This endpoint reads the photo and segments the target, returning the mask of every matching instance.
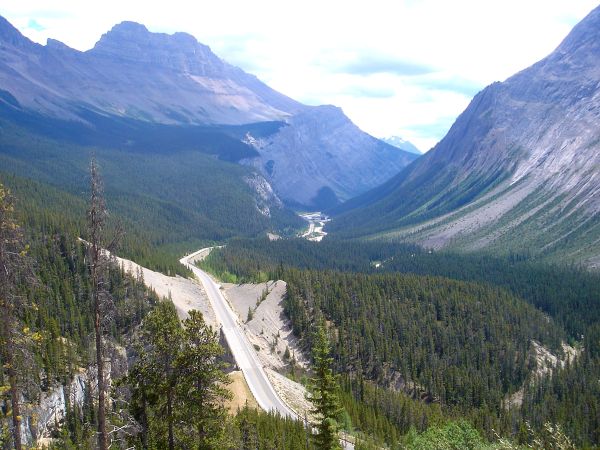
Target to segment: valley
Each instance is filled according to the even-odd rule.
[[[147,23],[119,22],[80,51],[52,38],[40,45],[45,26],[0,18],[0,268],[0,448],[97,449],[313,450],[600,449],[600,10],[598,6],[576,24],[562,18],[562,41],[541,60],[485,87],[465,72],[459,77],[440,61],[395,57],[408,46],[418,55],[423,34],[378,51],[360,45],[363,27],[356,27],[351,48],[335,49],[337,25],[306,63],[312,37],[288,48],[291,33],[278,33],[281,49],[270,55],[260,34],[223,35],[210,47],[202,42],[213,30],[210,26],[196,37],[167,24],[171,14]],[[446,123],[443,106],[467,97],[462,112],[428,152],[425,146]],[[283,79],[271,74],[268,66],[287,60]],[[232,34],[234,25],[213,17],[215,27]],[[366,107],[387,104],[388,117]],[[244,17],[248,21],[264,8],[257,4]],[[254,46],[265,53],[249,62]],[[295,99],[271,87],[293,91]],[[311,65],[307,72],[295,61]]]
[[[445,248],[461,252],[520,253],[554,263],[567,263],[596,267],[600,246],[597,171],[599,132],[597,127],[600,95],[597,82],[600,71],[597,58],[600,41],[600,12],[597,8],[580,22],[551,54],[504,81],[491,84],[476,95],[445,136],[434,148],[388,182],[329,211],[335,217],[327,231],[342,238],[359,238],[412,242],[434,249]]]

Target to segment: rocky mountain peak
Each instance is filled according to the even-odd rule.
[[[553,53],[523,72],[528,72],[538,79],[545,78],[548,82],[563,81],[570,81],[580,85],[585,79],[589,83],[595,84],[600,76],[600,7],[597,7],[575,26]],[[521,74],[517,74],[514,78],[518,79]]]
[[[492,84],[476,95],[445,136],[434,148],[388,183],[356,200],[349,206],[357,209],[334,222],[330,231],[335,232],[334,226],[357,235],[376,234],[382,238],[407,239],[435,249],[448,246],[457,249],[477,251],[485,248],[521,252],[524,248],[541,257],[558,258],[597,267],[600,260],[600,223],[597,219],[600,212],[600,128],[600,8],[596,8],[574,28],[553,53],[537,63],[502,82]]]
[[[46,47],[50,49],[63,51],[75,51],[72,48],[60,41],[55,39],[49,38],[48,37]]]
[[[301,126],[305,128],[310,132],[315,132],[319,130],[329,129],[327,130],[341,129],[345,127],[356,127],[345,114],[341,108],[333,105],[320,105],[318,106],[314,106],[297,114],[296,115],[294,121],[297,126]]]
[[[145,25],[136,22],[130,21],[122,21],[121,23],[114,25],[110,31],[104,34],[104,38],[108,39],[116,37],[120,35],[123,36],[146,36],[150,34],[149,30],[147,29]]]
[[[400,149],[414,154],[421,155],[422,153],[416,146],[409,141],[399,136],[389,136],[391,137],[382,138],[381,140],[386,143]]]
[[[138,120],[171,124],[237,124],[283,120],[294,112],[303,109],[302,105],[270,88],[255,77],[225,62],[215,55],[208,46],[201,44],[191,35],[179,32],[172,34],[150,32],[144,25],[133,22],[122,22],[103,35],[93,49],[83,52],[72,49],[58,41],[49,39],[46,46],[33,43],[2,18],[0,22],[0,49],[2,53],[0,68],[0,88],[10,93],[23,107],[58,118],[71,120],[81,115],[80,106],[110,115],[123,116]]]
[[[577,54],[583,51],[594,53],[596,57],[600,56],[600,6],[590,12],[582,21],[578,23],[560,45],[556,52],[563,55],[567,54],[572,55]]]
[[[14,46],[21,47],[25,46],[32,45],[32,42],[20,33],[11,23],[7,21],[4,17],[0,16],[0,43],[6,43]]]
[[[209,47],[200,43],[190,34],[179,32],[172,34],[150,32],[144,25],[134,22],[126,21],[114,26],[109,32],[105,33],[90,52],[92,54],[107,57],[112,59],[161,67],[201,76],[218,77],[222,75],[225,63],[214,54]]]

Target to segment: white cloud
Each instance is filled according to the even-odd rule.
[[[80,50],[90,49],[101,35],[122,20],[133,20],[144,24],[152,31],[168,32],[183,31],[191,33],[225,59],[255,74],[276,89],[299,100],[311,103],[329,103],[339,105],[363,129],[377,136],[400,134],[426,150],[442,137],[453,120],[467,105],[473,89],[507,77],[539,60],[554,49],[574,25],[596,6],[596,0],[506,0],[502,1],[480,0],[407,0],[403,1],[309,0],[298,2],[276,0],[200,2],[194,3],[181,0],[162,2],[132,0],[126,1],[83,2],[75,0],[53,0],[51,8],[46,1],[4,0],[1,13],[31,39],[44,43],[49,36]],[[378,65],[378,70],[367,71],[364,66],[370,60]],[[32,20],[39,26],[28,27]]]

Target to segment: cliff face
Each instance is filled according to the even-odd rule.
[[[598,222],[600,207],[600,16],[598,7],[578,24],[558,48],[546,58],[502,83],[495,83],[480,92],[457,120],[445,138],[431,151],[384,186],[355,201],[347,210],[358,207],[333,226],[343,233],[372,234],[406,238],[434,247],[450,246],[468,250],[490,248],[501,251],[522,251],[586,261],[594,266],[600,253]]]
[[[391,146],[363,132],[344,115],[341,109],[331,106],[321,106],[307,109],[289,118],[288,123],[275,134],[262,139],[254,139],[251,135],[246,138],[257,150],[261,156],[249,162],[262,170],[278,189],[279,195],[285,200],[303,205],[310,205],[320,208],[330,207],[340,201],[346,200],[383,183],[417,157],[417,156]]]
[[[165,34],[149,32],[144,26],[133,22],[123,22],[102,36],[93,49],[82,53],[52,39],[44,46],[30,42],[5,20],[0,17],[0,102],[56,120],[79,122],[91,127],[97,127],[93,117],[113,118],[179,126],[236,125],[273,121],[285,123],[274,135],[265,137],[267,146],[259,146],[260,157],[250,163],[260,169],[281,197],[292,203],[318,207],[323,198],[345,200],[389,179],[414,158],[402,151],[397,151],[361,131],[339,110],[334,108],[305,106],[275,91],[253,76],[219,58],[205,45],[186,33]]]

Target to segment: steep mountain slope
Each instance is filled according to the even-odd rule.
[[[153,248],[166,247],[182,250],[195,248],[199,244],[226,239],[232,236],[253,235],[300,226],[302,221],[290,211],[283,209],[280,201],[263,185],[264,179],[250,168],[219,160],[197,148],[167,152],[149,151],[144,153],[99,146],[87,146],[35,134],[0,117],[0,179],[4,180],[7,173],[39,182],[44,205],[59,211],[65,206],[51,202],[51,191],[43,186],[48,186],[68,195],[86,199],[88,190],[88,167],[90,155],[95,154],[103,172],[107,201],[111,210],[125,223],[127,231],[143,237],[143,244]],[[67,210],[62,213],[69,216],[73,211]],[[7,185],[12,188],[12,184],[6,180]]]
[[[302,108],[300,104],[274,91],[254,77],[224,62],[190,35],[183,33],[171,35],[151,33],[142,25],[131,22],[123,22],[104,35],[93,49],[82,53],[50,39],[47,46],[38,45],[25,38],[4,19],[0,19],[0,37],[3,41],[0,56],[0,86],[12,94],[22,106],[56,118],[81,118],[78,109],[87,109],[103,113],[163,123],[236,124],[281,119]]]
[[[334,206],[338,201],[348,199],[388,180],[392,171],[396,173],[417,157],[417,156],[391,146],[363,132],[346,117],[340,109],[332,106],[320,106],[304,111],[289,118],[287,126],[282,127],[279,132],[261,139],[255,139],[252,134],[248,134],[246,142],[254,146],[260,157],[248,159],[249,163],[261,169],[277,188],[280,196],[290,202],[322,208]]]
[[[256,167],[268,178],[273,174],[274,189],[292,204],[318,204],[323,198],[336,200],[332,194],[344,200],[370,189],[393,176],[414,157],[402,152],[393,152],[384,144],[361,131],[341,112],[336,112],[336,123],[319,123],[323,118],[323,108],[305,106],[273,90],[255,77],[223,61],[191,35],[184,33],[170,35],[150,32],[142,25],[124,21],[102,36],[93,49],[82,53],[52,39],[45,47],[30,41],[0,16],[0,100],[8,106],[53,121],[49,132],[56,133],[56,121],[62,121],[57,128],[69,130],[77,124],[93,131],[88,133],[77,130],[77,136],[97,135],[99,130],[103,132],[103,139],[115,135],[109,145],[126,147],[137,144],[147,133],[149,123],[163,125],[152,130],[150,142],[173,147],[181,143],[180,132],[187,136],[186,144],[195,139],[195,127],[234,125],[243,129],[225,130],[229,138],[226,145],[238,147],[247,132],[254,140],[269,136],[269,150],[260,147],[246,155],[237,152],[235,160],[260,154],[257,160],[246,161]],[[280,122],[280,125],[263,127],[257,135],[256,127],[245,124]],[[361,174],[359,182],[348,176],[348,172]],[[318,123],[319,127],[306,127],[305,123]],[[337,156],[337,163],[331,163],[331,155]],[[288,190],[288,182],[295,186],[295,190]],[[116,124],[119,133],[112,133]],[[215,134],[224,134],[222,128]],[[36,132],[40,132],[38,119]]]
[[[436,248],[447,246],[468,250],[490,249],[503,252],[527,252],[547,257],[583,261],[593,266],[600,262],[600,165],[600,8],[596,8],[578,25],[551,55],[502,83],[495,83],[480,92],[457,120],[445,138],[432,150],[384,185],[349,202],[337,211],[341,215],[329,229],[345,236],[375,235],[381,238],[408,239]]]

